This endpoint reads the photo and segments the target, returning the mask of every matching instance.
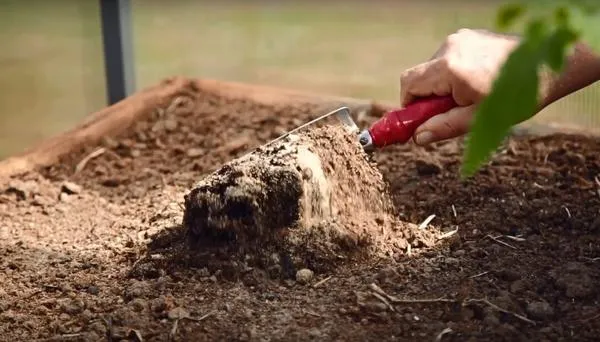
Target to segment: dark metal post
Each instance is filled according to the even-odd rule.
[[[102,31],[108,103],[111,105],[123,99],[134,92],[135,84],[135,80],[132,39],[131,16],[131,0],[100,0]]]

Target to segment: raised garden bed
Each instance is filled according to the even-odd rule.
[[[285,131],[342,104],[350,106],[361,126],[370,123],[385,107],[365,101],[321,96],[253,86],[200,80],[172,79],[91,116],[86,123],[25,153],[0,162],[0,332],[5,340],[54,340],[97,341],[107,338],[151,341],[178,340],[430,340],[453,341],[476,340],[593,340],[600,336],[599,203],[600,142],[595,136],[558,134],[544,135],[523,133],[510,139],[490,164],[469,181],[461,181],[458,176],[462,147],[460,139],[422,148],[410,144],[377,151],[374,158],[387,183],[399,219],[408,232],[403,243],[381,257],[363,258],[336,251],[335,256],[295,260],[279,250],[266,248],[264,259],[224,237],[192,238],[183,226],[184,197],[205,175]],[[436,215],[426,227],[416,227],[431,215]]]

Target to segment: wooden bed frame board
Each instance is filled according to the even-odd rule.
[[[91,114],[71,129],[45,140],[29,149],[0,161],[0,184],[13,176],[37,169],[50,166],[58,162],[61,157],[86,146],[98,144],[103,137],[117,135],[127,130],[137,121],[145,118],[158,108],[165,108],[178,96],[194,96],[199,93],[206,92],[234,99],[244,99],[264,104],[314,104],[332,109],[344,105],[354,110],[365,110],[370,114],[376,105],[378,111],[392,108],[394,104],[375,102],[369,100],[319,94],[283,88],[208,79],[193,79],[182,77],[175,77],[166,80],[157,85],[145,89],[113,105]],[[563,125],[528,123],[517,126],[513,133],[522,134],[551,134],[556,132],[589,135],[597,135],[597,133],[581,127],[568,127]]]

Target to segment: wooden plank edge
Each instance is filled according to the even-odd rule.
[[[314,104],[330,110],[338,106],[347,106],[355,112],[360,111],[369,116],[378,117],[394,106],[389,103],[330,95],[326,95],[304,91],[261,85],[206,79],[191,79],[183,77],[173,77],[151,87],[145,89],[115,104],[92,114],[70,130],[47,139],[22,153],[12,156],[0,161],[0,183],[13,176],[37,169],[50,166],[58,162],[61,157],[77,150],[84,146],[98,144],[103,137],[119,134],[127,130],[137,121],[143,119],[157,108],[165,108],[178,96],[200,96],[205,92],[233,99],[246,100],[269,105]],[[559,133],[590,135],[598,136],[599,132],[576,126],[570,126],[551,124],[542,124],[533,122],[520,125],[512,129],[512,134],[519,135],[525,134],[536,135]]]
[[[102,138],[107,135],[118,134],[129,128],[132,124],[148,115],[156,108],[168,105],[173,98],[193,92],[193,82],[183,78],[173,78],[164,81],[157,85],[145,89],[110,106],[89,115],[73,128],[64,132],[44,140],[21,153],[8,157],[0,162],[0,183],[7,178],[36,169],[46,167],[58,162],[61,157],[74,151],[86,145],[99,143]]]

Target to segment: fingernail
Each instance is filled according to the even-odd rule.
[[[415,137],[415,142],[419,145],[426,145],[432,142],[433,142],[434,138],[433,134],[429,131],[419,132]]]

